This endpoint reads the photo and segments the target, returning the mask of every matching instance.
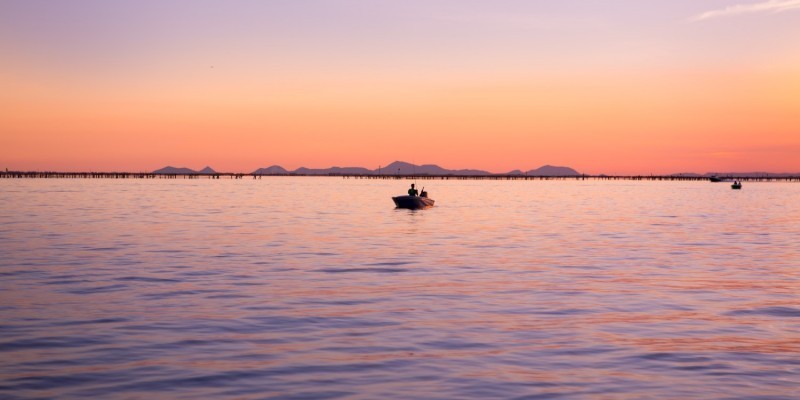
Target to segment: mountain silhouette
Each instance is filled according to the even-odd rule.
[[[197,174],[197,172],[191,169],[183,167],[175,168],[177,167],[168,166],[155,171],[154,170],[153,174]]]
[[[280,166],[276,165],[271,166],[266,168],[259,168],[251,174],[258,175],[284,175],[289,173],[287,170]]]
[[[573,169],[568,167],[546,165],[539,168],[532,170],[527,171],[525,174],[529,176],[576,176],[581,175]]]
[[[523,172],[519,170],[514,170],[504,174],[493,174],[484,170],[470,169],[461,169],[453,170],[444,168],[434,164],[417,165],[402,161],[395,161],[387,165],[374,170],[361,167],[335,167],[318,169],[302,167],[293,171],[289,171],[278,165],[258,169],[252,172],[253,175],[375,175],[391,176],[396,175],[411,176],[409,175],[458,176],[524,175],[535,176],[576,176],[580,174],[572,168],[546,165],[539,168]],[[207,166],[200,171],[196,171],[188,168],[168,166],[152,172],[156,174],[218,174],[215,170]]]
[[[401,161],[396,161],[384,167],[380,168],[380,173],[378,169],[372,172],[382,175],[473,175],[477,176],[486,175],[492,175],[489,172],[481,170],[464,169],[458,170],[449,170],[433,164],[420,165],[416,165]]]

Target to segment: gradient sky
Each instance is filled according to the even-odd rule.
[[[23,170],[101,170],[148,171],[167,165],[245,172],[275,164],[291,169],[299,167],[362,166],[374,168],[396,160],[502,172],[532,169],[545,164],[566,165],[585,173],[634,174],[725,171],[800,172],[800,0],[558,0],[424,0],[124,1],[102,0],[0,0],[0,168]]]

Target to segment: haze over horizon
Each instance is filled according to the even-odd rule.
[[[221,171],[246,171],[275,164],[287,169],[361,166],[372,169],[390,160],[499,173],[548,165],[565,165],[587,174],[662,174],[722,171],[798,172],[800,167],[800,5],[797,0],[727,0],[652,2],[624,0],[603,3],[577,0],[559,2],[495,1],[218,1],[204,0],[130,1],[75,0],[70,2],[0,1],[0,123],[0,169],[72,171],[150,171],[169,165],[199,168],[208,164]]]

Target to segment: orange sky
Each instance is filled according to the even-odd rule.
[[[476,26],[473,19],[420,17],[414,8],[384,10],[388,28],[377,23],[361,28],[373,36],[331,23],[326,32],[317,26],[279,26],[263,32],[256,22],[238,32],[209,32],[200,24],[168,30],[170,11],[177,14],[182,2],[176,2],[156,21],[133,5],[134,18],[151,28],[139,37],[134,26],[80,25],[82,16],[44,18],[53,32],[43,34],[37,12],[18,3],[0,13],[19,17],[0,34],[0,48],[6,61],[0,67],[0,168],[27,170],[152,170],[168,165],[245,172],[275,164],[291,169],[300,167],[359,166],[374,168],[399,159],[417,164],[434,163],[447,168],[475,168],[498,172],[533,169],[545,164],[570,166],[584,173],[628,174],[727,171],[800,172],[800,40],[800,11],[769,14],[720,16],[698,21],[691,20],[709,7],[673,6],[667,11],[655,9],[633,20],[628,11],[541,10],[525,5],[525,15],[543,15],[534,27],[515,27],[517,19],[488,18]],[[250,7],[271,7],[249,4],[217,23],[233,31]],[[732,29],[769,29],[768,33],[727,37]],[[289,6],[269,10],[290,20],[301,17]],[[426,34],[404,36],[403,28],[417,23]],[[365,17],[344,6],[334,11],[354,20]],[[507,11],[500,4],[494,12],[475,10],[477,18]],[[78,6],[102,7],[102,3],[78,2]],[[106,43],[92,35],[107,33],[110,37]],[[113,17],[116,9],[102,10]]]

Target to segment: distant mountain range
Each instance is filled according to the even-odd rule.
[[[152,172],[155,174],[179,174],[177,175],[186,174],[191,174],[212,175],[218,173],[211,168],[207,166],[200,171],[196,171],[188,168],[182,167],[176,167],[168,166]]]
[[[508,175],[549,176],[576,176],[580,174],[572,168],[546,165],[539,168],[524,172],[516,170],[507,173],[495,174],[481,170],[466,169],[452,170],[443,168],[434,164],[417,165],[400,161],[396,161],[386,166],[373,170],[361,167],[334,167],[322,169],[314,169],[302,167],[293,171],[289,171],[278,165],[257,169],[251,173],[255,175],[428,175],[475,176]],[[198,171],[183,167],[179,168],[168,166],[152,172],[156,174],[217,174],[212,168],[208,167]]]
[[[265,168],[260,168],[253,172],[254,175],[284,175],[290,173],[282,167],[277,165],[275,165]]]
[[[334,167],[322,169],[315,169],[302,167],[292,171],[287,170],[281,166],[275,165],[255,170],[250,174],[257,175],[310,175],[314,176],[333,175],[383,175],[387,176],[396,175],[487,176],[497,175],[504,176],[578,176],[582,174],[569,167],[545,165],[539,168],[526,171],[515,170],[504,173],[493,173],[482,170],[466,169],[450,170],[433,164],[417,165],[400,161],[396,161],[386,166],[373,170],[361,167]],[[679,176],[700,178],[721,177],[771,177],[775,178],[800,176],[800,173],[739,172],[710,172],[702,174],[689,172],[671,174],[671,176]],[[198,171],[189,168],[168,166],[152,172],[157,174],[194,175],[211,175],[219,173],[208,166]]]

